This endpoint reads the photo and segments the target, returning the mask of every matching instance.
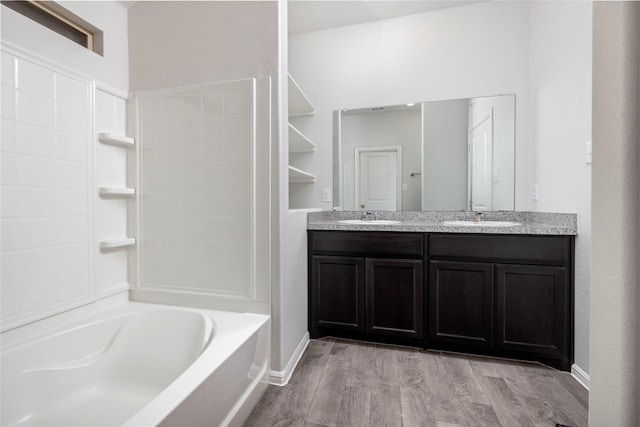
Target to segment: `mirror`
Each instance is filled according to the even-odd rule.
[[[334,111],[333,182],[334,208],[344,210],[402,210],[406,211],[513,210],[515,185],[515,95],[499,95],[494,96]]]

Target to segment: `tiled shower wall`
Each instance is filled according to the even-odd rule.
[[[254,80],[207,85],[198,87],[136,94],[139,112],[141,163],[141,210],[142,236],[140,289],[186,293],[253,300],[256,296],[252,279],[255,255],[253,206],[254,146]]]
[[[98,206],[103,213],[94,214],[97,196],[94,179],[105,179],[120,174],[124,177],[124,161],[96,151],[96,124],[124,131],[124,100],[94,89],[94,82],[26,55],[2,50],[1,104],[2,128],[1,146],[2,166],[1,191],[1,287],[2,331],[93,301],[100,296],[123,290],[121,282],[126,282],[126,258],[111,260],[97,256],[96,234],[104,233],[105,224],[109,223],[119,234],[120,222],[126,221],[126,208]],[[99,281],[94,280],[96,269],[109,272]],[[122,172],[116,166],[122,162]],[[94,114],[101,118],[94,122]]]

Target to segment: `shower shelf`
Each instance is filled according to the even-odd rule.
[[[289,174],[289,183],[312,183],[316,182],[316,177],[313,175],[292,166],[288,166]]]
[[[100,249],[112,249],[123,248],[131,246],[134,246],[136,242],[135,238],[118,238],[116,239],[112,239],[104,240],[100,242]]]
[[[136,192],[135,188],[117,187],[100,187],[99,192],[100,196],[107,198],[133,197]]]
[[[104,144],[110,145],[127,148],[132,148],[135,144],[135,140],[132,138],[107,132],[99,132],[98,137],[99,141]]]
[[[295,127],[289,123],[288,127],[289,129],[289,152],[293,153],[314,152],[316,149],[316,145],[312,142]]]
[[[315,115],[315,109],[307,97],[289,73],[288,76],[288,87],[289,117]]]

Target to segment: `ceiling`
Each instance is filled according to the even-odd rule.
[[[403,16],[446,8],[462,6],[488,0],[288,0],[288,33],[293,34],[316,31]],[[133,0],[121,0],[116,2],[128,10],[138,2]]]
[[[288,0],[288,34],[294,34],[315,31],[403,16],[446,8],[461,6],[473,3],[477,3],[480,1],[447,0],[441,1],[429,0]]]

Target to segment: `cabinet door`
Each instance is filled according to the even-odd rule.
[[[429,268],[429,339],[434,342],[461,344],[484,348],[492,346],[493,332],[493,264],[440,261],[430,261]]]
[[[312,327],[321,328],[329,328],[356,331],[364,331],[364,258],[332,256],[312,256],[312,262],[310,322]]]
[[[554,355],[562,355],[566,349],[566,339],[570,326],[570,311],[568,303],[570,298],[568,274],[564,267],[542,266],[504,265],[497,264],[496,268],[497,280],[497,311],[496,318],[497,324],[496,345],[501,349],[517,350]]]
[[[423,260],[372,259],[366,258],[366,331],[370,333],[420,339],[423,337]]]

